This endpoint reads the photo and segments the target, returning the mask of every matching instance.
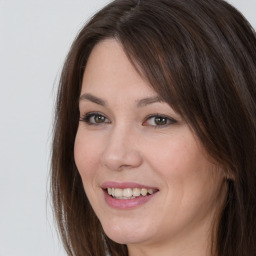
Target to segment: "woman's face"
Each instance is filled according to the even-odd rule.
[[[158,245],[181,241],[189,244],[190,238],[196,242],[210,236],[209,232],[214,216],[218,211],[223,192],[223,172],[214,165],[191,130],[181,117],[166,103],[162,101],[146,80],[138,74],[126,56],[121,46],[117,41],[109,39],[101,42],[94,48],[89,58],[84,74],[79,105],[80,111],[80,120],[75,142],[75,161],[83,182],[86,194],[107,235],[116,242],[128,244],[128,248],[141,245]]]

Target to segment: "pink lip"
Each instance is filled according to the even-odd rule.
[[[158,192],[153,193],[152,195],[142,196],[137,197],[133,199],[118,199],[114,198],[108,194],[106,189],[109,188],[122,188],[120,189],[129,188],[140,188],[155,189],[157,188],[146,186],[141,184],[130,182],[121,183],[117,182],[104,182],[101,187],[103,190],[106,203],[111,207],[117,209],[123,209],[123,210],[127,209],[132,209],[140,206],[144,204],[153,198],[157,193]]]

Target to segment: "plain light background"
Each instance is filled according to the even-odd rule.
[[[86,20],[109,1],[105,0],[46,0],[42,1],[28,0],[0,0],[0,148],[0,256],[62,256],[66,255],[57,237],[51,213],[50,199],[48,194],[50,157],[51,129],[54,101],[59,76],[64,59],[75,36]],[[256,29],[256,0],[230,0],[229,2],[236,6]]]

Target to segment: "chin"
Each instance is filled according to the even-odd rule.
[[[143,237],[138,237],[137,235],[131,234],[125,234],[124,236],[116,233],[111,233],[106,233],[106,235],[113,241],[119,244],[135,244],[142,243],[146,240],[141,238]]]
[[[105,233],[110,239],[117,243],[122,244],[133,244],[142,243],[148,240],[150,240],[150,238],[149,234],[153,233],[148,230],[142,230],[139,225],[127,225],[129,226],[121,225],[111,225],[111,223],[110,223],[106,225],[107,226],[102,225]]]

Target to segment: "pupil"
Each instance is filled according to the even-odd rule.
[[[162,125],[166,124],[166,118],[162,117],[156,117],[155,122],[157,125]]]

